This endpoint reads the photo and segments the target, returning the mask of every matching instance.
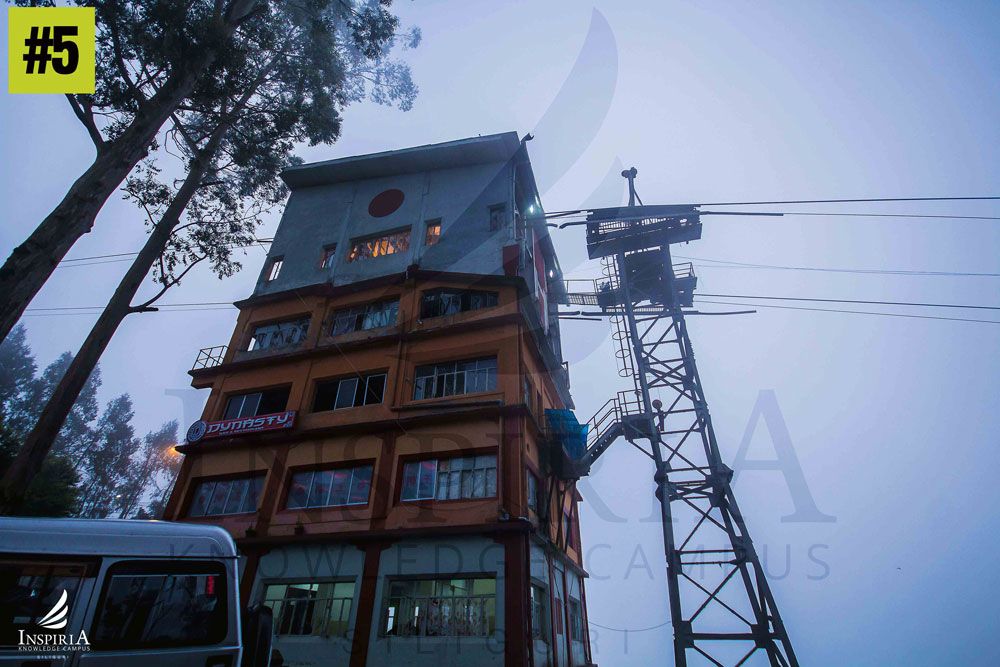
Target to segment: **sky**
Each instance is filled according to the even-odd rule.
[[[308,162],[510,130],[536,133],[529,149],[547,211],[621,203],[622,186],[605,175],[635,165],[639,193],[646,204],[838,198],[1000,195],[1000,45],[1000,4],[984,2],[936,3],[882,1],[877,3],[484,2],[398,2],[404,24],[420,26],[424,42],[406,55],[421,93],[409,113],[361,103],[346,110],[343,137],[335,146],[303,147],[299,153]],[[735,489],[801,663],[808,665],[1000,665],[994,555],[1000,547],[1000,491],[993,473],[1000,463],[1000,324],[760,308],[752,315],[690,319],[690,332],[723,455],[737,471]],[[721,265],[720,261],[829,268],[1000,273],[1000,225],[995,220],[788,216],[780,218],[705,217],[703,238],[673,252],[695,259],[700,292],[1000,305],[1000,277],[928,276],[778,270]],[[588,606],[595,662],[606,665],[647,665],[667,662],[671,639],[659,528],[651,519],[652,471],[642,456],[618,442],[582,484]],[[130,316],[103,357],[101,399],[130,392],[142,432],[176,417],[184,426],[197,418],[205,395],[189,389],[187,372],[199,348],[227,343],[237,313],[227,309]],[[10,96],[1,100],[0,254],[6,256],[49,211],[93,156],[87,137],[59,96]],[[579,416],[586,418],[623,384],[615,370],[606,326],[566,321],[563,339]],[[113,262],[58,270],[31,307],[103,304],[128,264]],[[140,215],[114,198],[70,257],[134,251],[144,239]],[[250,294],[265,254],[251,249],[243,272],[225,282],[197,271],[165,300],[230,302]],[[26,316],[30,343],[43,364],[80,344],[94,316]],[[998,202],[918,202],[784,207],[788,210],[1000,216]],[[596,275],[579,229],[552,232],[564,271],[571,276]],[[881,307],[872,310],[1000,320],[992,311]],[[742,459],[772,461],[788,442],[798,463],[754,471]],[[811,501],[817,510],[803,522],[799,511]],[[273,234],[275,214],[260,236]]]

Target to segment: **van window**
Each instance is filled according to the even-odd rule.
[[[63,608],[67,610],[67,618],[71,614],[82,580],[87,574],[87,565],[79,563],[61,563],[0,561],[0,646],[14,646],[18,644],[19,630],[30,632],[66,632],[56,627],[63,621],[59,617]],[[39,621],[51,616],[53,629],[45,629],[39,625]],[[65,603],[59,605],[64,591],[67,595]]]
[[[192,646],[217,644],[226,639],[227,631],[226,573],[221,563],[211,563],[144,562],[140,563],[119,563],[112,567],[107,577],[90,639],[97,650],[137,649]]]

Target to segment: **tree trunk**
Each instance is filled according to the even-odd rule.
[[[149,146],[164,123],[193,89],[202,73],[211,66],[220,50],[225,48],[240,22],[247,17],[255,5],[254,0],[240,0],[232,5],[230,14],[220,20],[219,38],[208,41],[215,47],[196,50],[196,55],[172,75],[158,92],[141,106],[135,118],[122,134],[101,148],[92,164],[76,181],[61,201],[22,244],[16,248],[0,269],[0,343],[4,340],[31,301],[76,241],[91,230],[101,208],[139,161],[147,154]]]
[[[192,162],[187,177],[147,240],[60,381],[41,413],[33,429],[28,435],[15,459],[0,482],[0,510],[6,512],[22,498],[29,484],[39,471],[61,428],[90,375],[125,317],[134,311],[131,303],[145,278],[165,247],[173,230],[204,177],[218,144],[211,142]]]

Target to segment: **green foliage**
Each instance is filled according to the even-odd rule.
[[[44,463],[39,473],[29,486],[24,497],[11,513],[20,516],[64,517],[74,515],[78,509],[79,499],[79,477],[72,464],[65,456],[53,454]],[[0,471],[6,470],[17,454],[18,440],[4,424],[0,423]]]
[[[40,471],[29,487],[26,495],[14,512],[26,516],[130,516],[138,511],[140,502],[161,503],[166,488],[176,474],[180,457],[172,451],[177,438],[177,423],[173,420],[141,439],[136,437],[131,422],[133,415],[131,399],[126,395],[113,399],[100,414],[96,392],[100,384],[100,371],[96,368],[69,415]],[[0,475],[11,464],[25,435],[34,424],[39,412],[70,363],[72,356],[65,352],[38,375],[36,361],[27,343],[25,327],[18,325],[0,346]]]
[[[298,143],[316,144],[333,142],[340,136],[343,106],[364,99],[409,110],[417,93],[408,66],[392,58],[393,49],[412,49],[421,41],[418,29],[397,37],[398,19],[386,10],[390,3],[364,3],[359,9],[345,0],[311,0],[305,3],[274,3],[244,23],[223,57],[200,80],[190,97],[172,117],[172,127],[164,134],[164,147],[133,172],[124,188],[127,197],[144,210],[148,228],[155,226],[175,200],[180,184],[163,178],[157,160],[169,155],[180,158],[186,170],[199,155],[211,163],[204,179],[185,206],[184,220],[174,230],[153,271],[153,279],[165,290],[180,280],[191,267],[206,260],[218,278],[231,276],[242,267],[234,250],[252,245],[263,214],[284,198],[287,192],[279,176],[283,169],[299,162],[291,153]]]

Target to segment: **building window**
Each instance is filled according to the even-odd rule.
[[[283,257],[276,257],[271,260],[267,273],[267,283],[277,279],[283,266]]]
[[[320,382],[317,385],[312,411],[317,412],[362,406],[382,403],[386,381],[386,373],[380,373],[363,376],[356,376]]]
[[[496,204],[489,207],[489,217],[490,231],[497,231],[505,227],[506,221],[506,206],[503,204]]]
[[[388,327],[397,324],[399,300],[388,300],[339,310],[334,312],[330,335],[335,336],[358,331]]]
[[[231,419],[256,416],[281,412],[286,409],[290,388],[286,387],[272,389],[234,395],[229,397],[223,419]]]
[[[496,497],[496,455],[482,455],[480,456],[456,457],[445,459],[431,459],[415,462],[409,462],[404,465],[401,496],[402,501],[423,500],[446,500]]]
[[[263,604],[272,610],[274,634],[290,636],[347,637],[356,583],[352,581],[319,583],[305,582],[266,584]]]
[[[533,511],[536,515],[541,515],[540,511],[538,491],[539,481],[536,475],[530,471],[526,471],[527,503],[529,509]]]
[[[491,636],[495,630],[496,582],[494,577],[412,580],[389,580],[383,619],[382,636],[415,636],[432,637]]]
[[[295,509],[368,504],[373,469],[371,464],[347,468],[325,469],[297,472],[293,474],[287,497],[286,509]]]
[[[498,306],[498,294],[494,292],[471,290],[442,289],[424,292],[421,303],[421,318],[424,319],[454,314],[491,307]]]
[[[200,480],[195,488],[191,505],[188,512],[190,517],[214,516],[256,512],[266,474],[259,473],[249,476],[240,478]]]
[[[581,605],[578,600],[570,599],[568,603],[569,619],[569,627],[570,639],[574,641],[583,641],[583,619],[581,611]]]
[[[310,322],[310,318],[306,317],[281,322],[257,326],[253,331],[248,347],[248,351],[272,350],[296,346],[304,341]]]
[[[325,245],[321,257],[320,268],[325,269],[329,269],[334,266],[336,255],[336,244]]]
[[[409,249],[410,239],[410,228],[378,236],[352,240],[352,245],[346,261],[351,262],[405,252]]]
[[[414,392],[414,400],[425,399],[497,390],[497,357],[490,357],[474,360],[449,362],[420,366],[415,369]]]
[[[548,595],[545,588],[533,582],[530,587],[531,638],[548,642],[547,622],[548,616]]]
[[[440,240],[442,223],[441,219],[435,219],[426,222],[424,243],[426,247],[436,244]]]

